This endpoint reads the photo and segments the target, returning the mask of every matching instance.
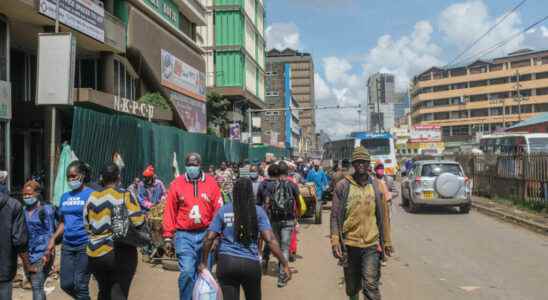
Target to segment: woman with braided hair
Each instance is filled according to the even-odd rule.
[[[290,277],[289,266],[272,231],[268,218],[264,210],[256,204],[251,180],[247,178],[239,178],[236,183],[233,190],[234,201],[223,206],[214,218],[209,228],[208,234],[204,243],[201,262],[198,268],[198,273],[206,269],[209,254],[214,240],[220,236],[219,253],[217,275],[225,300],[240,300],[240,286],[244,291],[247,300],[261,300],[261,268],[258,247],[258,239],[262,237],[268,244],[272,253],[278,258],[288,276],[287,281]]]

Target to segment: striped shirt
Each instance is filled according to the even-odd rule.
[[[89,235],[89,242],[87,246],[87,254],[91,257],[100,257],[111,252],[114,246],[112,238],[112,229],[111,225],[112,209],[115,205],[125,204],[127,208],[131,222],[136,226],[144,224],[144,215],[138,203],[130,193],[120,189],[110,188],[92,193],[84,210],[84,222]]]

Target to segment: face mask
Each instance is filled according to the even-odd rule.
[[[251,172],[249,176],[252,180],[257,180],[258,178],[258,173],[256,172]]]
[[[197,179],[200,175],[201,174],[201,170],[200,167],[196,166],[186,166],[186,171],[189,177],[189,178],[193,179]]]
[[[74,191],[74,190],[79,189],[82,185],[82,184],[81,180],[69,180],[68,183],[70,189]]]
[[[23,197],[23,201],[25,205],[25,206],[30,207],[34,206],[38,200],[37,197],[25,197],[24,199]]]
[[[376,173],[377,177],[379,177],[379,178],[384,176],[384,170],[380,169],[375,171],[377,172]]]

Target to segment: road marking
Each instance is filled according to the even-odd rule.
[[[467,292],[472,292],[480,289],[480,287],[474,286],[464,286],[459,288]]]

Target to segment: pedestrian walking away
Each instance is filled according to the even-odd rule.
[[[207,229],[216,213],[223,204],[223,200],[220,189],[214,178],[208,175],[201,170],[202,161],[200,155],[196,153],[190,153],[186,158],[186,173],[176,178],[171,184],[168,192],[163,219],[163,235],[165,239],[166,251],[170,253],[174,242],[176,255],[178,259],[180,272],[178,283],[179,287],[179,295],[181,300],[190,300],[197,276],[197,269],[202,252],[203,241],[207,233]]]
[[[57,229],[55,233],[49,241],[48,249],[51,253],[55,248],[56,242],[62,238],[61,258],[60,269],[60,283],[61,289],[74,299],[83,300],[89,300],[89,286],[90,274],[88,266],[88,259],[86,247],[89,240],[84,224],[84,209],[93,190],[86,185],[90,182],[90,169],[83,161],[73,161],[67,168],[67,181],[71,191],[65,193],[61,196],[58,213],[59,217]]]
[[[0,192],[0,299],[12,300],[12,282],[16,274],[17,268],[17,257],[20,256],[23,266],[26,273],[36,273],[38,269],[30,264],[28,254],[28,234],[27,225],[25,219],[25,213],[20,201],[12,198],[6,192]]]
[[[370,162],[370,156],[366,149],[360,146],[355,149],[352,155],[352,163],[355,173],[351,176],[347,176],[337,184],[334,192],[331,215],[331,242],[333,254],[341,263],[344,269],[344,275],[347,295],[351,299],[358,299],[358,295],[361,289],[366,300],[381,300],[381,294],[379,288],[381,273],[381,260],[386,255],[390,256],[392,252],[392,245],[389,231],[389,219],[385,212],[388,208],[387,203],[377,181],[369,177],[368,169]]]
[[[314,167],[308,171],[306,178],[306,182],[311,182],[315,184],[316,190],[317,199],[319,202],[323,201],[323,193],[326,189],[328,185],[329,181],[327,176],[324,171],[320,166],[320,161],[315,159],[314,163]]]
[[[137,268],[138,260],[137,247],[128,244],[114,241],[114,231],[118,229],[113,224],[115,207],[124,206],[127,213],[127,217],[134,227],[138,228],[144,224],[144,215],[138,202],[130,193],[120,188],[120,169],[112,162],[103,167],[101,174],[103,189],[92,193],[84,210],[84,221],[89,237],[87,248],[87,253],[89,257],[89,269],[97,281],[99,290],[98,295],[99,300],[107,299],[111,300],[128,299],[130,287]]]
[[[244,292],[246,300],[261,300],[261,270],[258,243],[260,237],[267,242],[271,251],[283,267],[284,272],[289,275],[285,279],[286,284],[291,275],[286,257],[284,256],[274,235],[266,213],[262,207],[256,205],[252,188],[252,182],[246,178],[240,178],[234,186],[234,201],[222,207],[211,223],[207,237],[204,244],[201,263],[198,268],[199,273],[207,267],[208,255],[215,240],[220,236],[219,253],[219,259],[217,265],[217,275],[223,294],[223,300],[240,300],[240,287]]]
[[[47,298],[44,289],[45,282],[50,272],[55,255],[53,251],[48,250],[48,243],[55,231],[55,210],[51,205],[43,201],[41,195],[41,186],[38,182],[30,180],[25,184],[22,191],[25,216],[28,233],[28,247],[29,263],[35,268],[35,272],[26,271],[26,275],[32,286],[32,290],[33,300],[43,300]]]

